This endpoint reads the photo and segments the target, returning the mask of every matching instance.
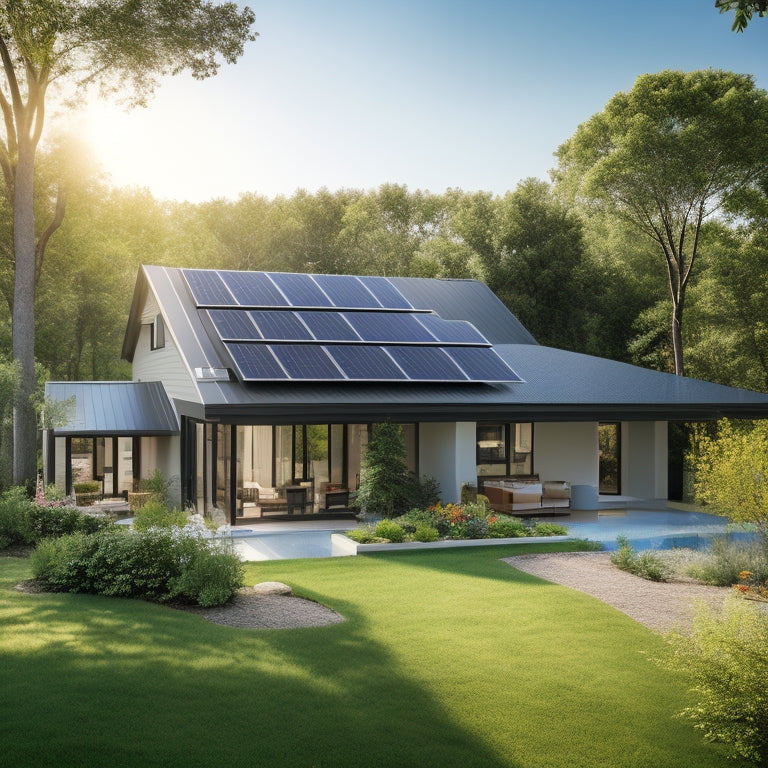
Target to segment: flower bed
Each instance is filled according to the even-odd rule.
[[[415,509],[397,518],[384,520],[346,532],[349,538],[360,544],[418,542],[434,542],[442,540],[467,540],[559,536],[568,536],[567,527],[558,524],[521,519],[497,513],[480,503],[450,504],[444,506],[440,504],[432,506],[425,510]]]

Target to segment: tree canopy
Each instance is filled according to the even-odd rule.
[[[715,0],[715,7],[719,9],[721,13],[726,13],[734,10],[734,22],[732,28],[733,31],[743,32],[751,21],[754,14],[762,17],[768,14],[768,0]]]
[[[19,483],[36,476],[35,419],[31,399],[35,386],[34,335],[35,329],[34,298],[48,241],[64,219],[66,194],[61,186],[44,227],[36,226],[34,189],[36,154],[43,134],[49,92],[57,91],[60,98],[73,98],[91,86],[97,86],[106,94],[118,94],[129,104],[143,104],[153,92],[162,76],[188,72],[197,79],[215,75],[221,62],[232,63],[243,53],[245,43],[252,38],[253,12],[230,1],[219,5],[203,0],[155,0],[140,3],[135,0],[7,0],[0,9],[0,57],[3,77],[0,81],[0,109],[3,115],[3,138],[0,142],[0,164],[12,215],[14,279],[12,320],[13,356],[20,366],[20,385],[14,408],[14,480]]]
[[[698,254],[702,224],[721,208],[729,196],[758,181],[768,168],[768,93],[755,87],[751,76],[712,70],[688,72],[667,71],[639,76],[631,92],[616,94],[600,112],[578,127],[576,133],[558,149],[557,183],[574,199],[609,210],[612,214],[622,218],[653,241],[663,259],[672,306],[671,338],[675,374],[684,374],[682,322],[687,289]]]

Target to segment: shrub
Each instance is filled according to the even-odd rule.
[[[706,740],[725,744],[735,756],[745,758],[759,765],[768,765],[768,688],[765,683],[768,678],[768,614],[745,601],[732,597],[720,614],[699,602],[692,634],[672,633],[666,636],[670,646],[669,652],[657,661],[665,668],[686,673],[693,677],[693,690],[697,699],[695,705],[686,708],[679,715],[694,721],[695,727],[703,731]]]
[[[99,493],[101,490],[101,483],[98,481],[86,481],[84,482],[73,483],[73,489],[76,494],[88,494]]]
[[[55,591],[96,593],[116,597],[135,597],[161,602],[176,600],[209,606],[227,602],[242,584],[243,570],[238,558],[225,543],[172,530],[154,529],[141,533],[115,526],[93,534],[76,534],[43,541],[32,556],[33,574]]]
[[[168,501],[168,493],[171,482],[165,479],[160,470],[156,469],[151,477],[140,479],[138,490],[145,493],[152,493],[156,501],[162,505],[167,505]]]
[[[765,548],[758,543],[734,542],[725,535],[713,538],[710,550],[704,554],[700,561],[689,567],[687,571],[688,575],[703,583],[721,586],[729,586],[739,581],[739,574],[744,571],[749,571],[759,580],[768,580],[768,559]]]
[[[489,527],[489,520],[484,517],[479,517],[472,515],[465,514],[462,519],[458,520],[452,525],[450,534],[451,538],[458,539],[480,539],[488,537]]]
[[[152,528],[168,528],[177,527],[182,528],[187,524],[188,520],[187,516],[184,512],[177,509],[169,509],[163,504],[157,501],[151,501],[134,511],[133,526],[136,531],[146,531]]]
[[[564,526],[559,524],[548,522],[537,522],[533,527],[531,535],[534,536],[564,536],[568,534],[568,529]]]
[[[650,551],[643,552],[637,555],[625,536],[618,536],[617,541],[620,549],[610,555],[611,562],[618,568],[648,580],[657,581],[669,581],[674,571],[669,564],[655,553]]]
[[[393,520],[385,519],[377,523],[374,530],[375,535],[380,538],[386,539],[393,543],[399,543],[405,540],[405,530]]]
[[[98,517],[84,513],[74,507],[51,507],[31,504],[29,512],[30,529],[32,533],[32,539],[36,542],[49,537],[56,537],[71,534],[76,532],[91,533],[111,525],[111,519],[104,517]]]
[[[29,512],[32,507],[32,503],[23,487],[17,486],[5,491],[0,498],[0,548],[5,548],[14,544],[31,544],[34,540],[34,536],[30,526]]]
[[[440,535],[438,531],[435,527],[425,523],[419,523],[416,527],[412,535],[413,541],[424,542],[432,542],[440,540]]]
[[[374,529],[374,526],[368,525],[370,526],[362,526],[345,532],[346,536],[354,541],[361,544],[376,543],[385,543],[389,540],[377,536]]]
[[[504,516],[490,519],[488,530],[488,536],[491,538],[511,538],[524,537],[528,535],[529,529],[520,519]]]

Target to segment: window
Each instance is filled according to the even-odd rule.
[[[598,427],[599,433],[599,493],[604,494],[613,494],[617,495],[621,493],[621,423],[600,423]]]
[[[476,462],[478,475],[508,475],[531,474],[533,470],[533,424],[529,422],[505,424],[478,424],[476,430]]]
[[[165,334],[163,316],[159,314],[156,317],[154,322],[150,325],[151,341],[151,350],[161,349],[165,347]]]

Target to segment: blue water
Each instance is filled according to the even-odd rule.
[[[571,536],[602,542],[606,550],[618,550],[616,538],[624,535],[636,550],[681,548],[702,549],[709,547],[713,537],[727,535],[737,539],[752,539],[755,535],[729,525],[727,519],[696,512],[668,511],[627,510],[624,514],[601,514],[596,521],[565,523]]]

